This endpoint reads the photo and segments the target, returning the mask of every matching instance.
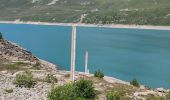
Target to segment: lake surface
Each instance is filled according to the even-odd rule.
[[[89,68],[91,73],[98,69],[102,70],[106,75],[115,77],[124,80],[129,81],[134,78],[138,79],[142,84],[155,88],[158,87],[170,88],[170,31],[160,30],[129,29],[103,28],[82,27],[78,27],[77,30],[76,68],[76,70],[80,71],[84,71],[84,54],[87,49],[89,53]],[[60,68],[65,70],[69,70],[70,66],[70,62],[71,38],[71,27],[63,26],[56,26],[34,25],[27,25],[5,24],[0,24],[0,32],[4,33],[5,39],[9,40],[18,44],[30,51],[35,55],[42,59],[44,59],[60,66]]]

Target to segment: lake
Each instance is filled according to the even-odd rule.
[[[90,73],[95,73],[93,72],[99,69],[101,70],[108,76],[112,76],[119,79],[129,81],[135,78],[145,85],[154,88],[159,87],[170,88],[170,31],[166,30],[160,30],[138,29],[128,29],[108,28],[86,27],[77,27],[77,37],[76,60],[76,71],[84,71],[84,56],[86,49],[89,53],[89,65]],[[48,61],[60,66],[60,69],[68,70],[70,69],[71,37],[71,27],[65,26],[40,25],[13,24],[0,24],[0,32],[2,32],[5,38],[10,41],[14,42],[20,45],[30,51],[36,56],[40,58]]]

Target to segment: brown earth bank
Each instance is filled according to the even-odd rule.
[[[51,90],[54,87],[61,86],[65,84],[70,83],[70,78],[69,71],[59,70],[58,71],[58,66],[55,65],[46,61],[40,59],[36,57],[29,51],[24,49],[18,45],[8,41],[4,40],[0,42],[0,99],[3,100],[47,100],[48,98],[48,94]],[[94,75],[92,74],[85,74],[82,72],[76,72],[76,80],[83,79],[81,78],[87,79],[93,81],[95,90],[98,91],[98,96],[97,100],[107,100],[106,95],[107,91],[111,91],[111,90],[123,92],[126,97],[128,97],[128,100],[155,100],[153,99],[148,99],[152,96],[158,97],[159,96],[165,96],[169,91],[162,88],[154,89],[150,89],[143,86],[137,87],[130,85],[129,82],[125,82],[121,80],[112,77],[108,77],[106,76],[102,79],[94,77]],[[15,80],[17,75],[21,73],[25,73],[23,72],[28,71],[32,73],[34,80],[36,80],[36,84],[32,87],[31,88],[21,87],[16,86],[14,83]],[[50,74],[51,74],[57,78],[59,82],[55,83],[49,83],[43,80]],[[160,99],[155,99],[158,100]]]

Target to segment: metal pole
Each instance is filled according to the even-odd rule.
[[[76,53],[75,55],[76,51],[76,25],[72,25],[72,39],[71,52],[71,67],[70,76],[72,81],[76,80],[75,79],[75,57]]]

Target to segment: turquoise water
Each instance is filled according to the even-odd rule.
[[[99,28],[81,27],[77,27],[77,41],[76,70],[80,71],[84,71],[83,65],[84,67],[84,54],[85,50],[89,50],[89,68],[91,73],[100,68],[106,75],[115,77],[124,80],[129,81],[133,78],[137,78],[141,83],[154,88],[159,87],[170,88],[170,31],[160,30],[155,30],[133,29],[121,29]],[[31,51],[35,55],[42,59],[44,59],[60,66],[61,69],[69,70],[70,62],[71,33],[71,27],[61,26],[56,26],[34,25],[24,25],[4,24],[0,24],[0,32],[4,33],[5,39],[9,40],[18,44]]]

